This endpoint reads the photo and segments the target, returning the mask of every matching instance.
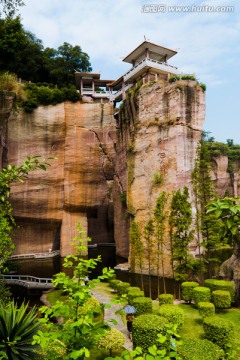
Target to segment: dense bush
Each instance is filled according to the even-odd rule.
[[[190,74],[191,75],[187,74],[184,74],[180,75],[174,75],[169,78],[169,82],[171,83],[175,82],[179,80],[187,80],[196,81],[196,80],[195,76]]]
[[[142,290],[138,287],[135,287],[131,286],[127,289],[127,293],[131,292],[132,291],[140,291]]]
[[[131,285],[127,282],[120,282],[116,284],[116,290],[118,295],[121,296],[122,296],[122,295],[127,293],[127,290],[130,286]]]
[[[52,88],[48,86],[38,86],[35,84],[27,84],[24,89],[26,93],[27,99],[21,103],[23,107],[26,112],[31,112],[40,105],[55,105],[64,101],[76,102],[80,100],[80,95],[77,91],[75,87],[56,89],[58,88]]]
[[[163,317],[167,319],[169,323],[175,324],[177,325],[177,329],[179,329],[182,327],[184,320],[184,310],[179,307],[174,305],[164,304],[166,305],[161,305],[158,312],[159,316]]]
[[[225,349],[227,346],[232,344],[234,340],[234,327],[233,323],[229,320],[225,319],[221,319],[215,316],[211,317],[208,317],[204,319],[204,324],[203,322],[204,329],[207,339],[215,343],[222,348]]]
[[[125,341],[125,337],[122,332],[114,328],[112,328],[104,334],[97,343],[98,348],[102,348],[110,351],[110,356],[113,350],[118,350],[122,348],[123,348]]]
[[[213,303],[209,302],[199,302],[198,304],[198,308],[200,315],[204,318],[210,316],[214,316],[215,314],[215,307]]]
[[[133,305],[133,300],[138,297],[144,297],[144,291],[138,290],[134,290],[136,291],[129,291],[127,295],[128,301],[129,304],[132,305]]]
[[[219,309],[223,309],[230,308],[231,306],[231,296],[229,291],[221,290],[216,290],[212,292],[212,301],[216,308]]]
[[[138,297],[134,299],[133,300],[133,305],[136,309],[137,311],[137,315],[141,315],[147,313],[152,313],[152,299],[148,297]]]
[[[159,304],[160,306],[164,304],[169,304],[173,305],[174,301],[173,295],[171,294],[162,294],[158,296],[159,300]]]
[[[117,285],[122,281],[115,279],[111,279],[109,282],[110,287],[112,287],[115,291],[117,289]]]
[[[193,299],[193,290],[194,288],[199,286],[200,285],[196,282],[184,282],[181,284],[182,298],[183,300],[189,302],[191,302]]]
[[[165,335],[166,331],[165,325],[169,322],[166,318],[161,317],[157,315],[149,314],[143,314],[134,319],[133,324],[133,346],[134,348],[138,346],[142,348],[145,353],[149,349],[147,348],[155,344],[158,348],[170,346],[167,343],[161,344],[157,341],[159,333]]]
[[[206,287],[209,287],[211,291],[212,292],[216,290],[222,290],[229,291],[231,296],[231,300],[233,303],[234,297],[234,286],[233,282],[224,280],[208,279],[206,279],[204,283]]]
[[[188,339],[183,341],[181,345],[179,345],[178,350],[178,354],[185,360],[215,360],[222,359],[223,354],[223,350],[217,345],[212,343],[211,341],[204,339],[203,340],[197,339]]]
[[[193,293],[193,299],[196,305],[198,305],[199,302],[210,302],[211,298],[211,292],[209,288],[205,287],[199,287],[201,286],[194,288]]]

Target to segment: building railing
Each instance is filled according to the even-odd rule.
[[[12,260],[19,259],[38,258],[51,258],[56,256],[60,254],[60,250],[55,250],[57,251],[51,251],[39,253],[31,253],[25,254],[13,255],[9,258]]]
[[[135,75],[135,74],[146,66],[153,67],[159,70],[162,70],[170,73],[177,74],[178,72],[177,68],[173,66],[166,63],[155,60],[148,58],[146,58],[142,60],[128,71],[128,72],[124,74],[123,79],[124,77],[124,81],[126,81],[131,77]]]
[[[7,284],[18,285],[28,288],[38,288],[49,289],[53,287],[51,278],[40,278],[28,275],[0,275],[0,281],[3,281],[7,283]]]

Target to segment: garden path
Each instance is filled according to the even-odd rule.
[[[132,343],[128,337],[128,334],[126,326],[123,322],[121,317],[120,315],[116,315],[115,312],[123,307],[121,304],[115,304],[111,303],[112,296],[97,290],[98,289],[92,289],[91,291],[94,297],[97,298],[100,303],[106,304],[110,304],[112,308],[105,308],[105,312],[104,319],[107,323],[108,322],[112,319],[114,319],[119,323],[116,325],[110,322],[110,326],[117,329],[123,333],[126,339],[124,347],[129,350],[132,350]]]

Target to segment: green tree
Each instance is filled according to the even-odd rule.
[[[75,84],[75,74],[74,76],[75,71],[91,71],[92,69],[90,63],[88,54],[82,51],[81,47],[77,45],[73,46],[65,41],[63,45],[59,46],[56,52],[52,49],[48,49],[45,51],[45,55],[48,54],[51,56],[48,67],[50,74],[50,81],[58,84],[62,86],[68,86],[71,84]]]
[[[141,289],[144,290],[143,277],[143,261],[144,251],[143,244],[141,238],[141,233],[139,228],[139,224],[135,221],[132,221],[130,227],[130,242],[131,262],[131,267],[135,272],[135,266],[136,262],[138,264],[140,268],[141,278]]]
[[[23,4],[25,3],[21,0],[0,0],[0,17],[2,14],[2,12],[8,17],[13,17],[16,12],[18,7],[25,5]],[[2,11],[1,10],[2,8]]]
[[[194,198],[196,211],[195,220],[195,225],[198,244],[200,263],[201,277],[203,277],[204,267],[204,263],[202,257],[202,248],[204,249],[208,270],[208,277],[212,277],[212,263],[218,261],[218,258],[212,256],[213,252],[220,247],[219,234],[218,230],[219,228],[219,222],[215,215],[207,213],[206,206],[209,201],[216,198],[216,194],[213,181],[211,177],[211,170],[212,166],[210,153],[208,149],[207,143],[203,138],[199,145],[194,169],[192,173],[192,179]]]
[[[151,266],[153,261],[154,245],[154,239],[153,237],[154,233],[154,229],[153,220],[151,219],[149,219],[145,227],[144,228],[144,236],[145,240],[147,257],[148,267],[149,285],[149,295],[151,299],[152,294],[151,279]]]
[[[166,226],[167,215],[166,208],[168,196],[166,192],[164,190],[159,196],[157,200],[155,209],[154,210],[155,235],[157,246],[157,266],[158,288],[158,296],[160,293],[160,271],[159,266],[161,261],[162,270],[162,274],[164,293],[166,293],[165,269],[164,264],[164,238]]]
[[[189,245],[193,238],[193,230],[191,230],[192,220],[192,214],[191,205],[189,201],[189,197],[188,188],[184,187],[183,191],[179,190],[173,192],[171,204],[171,209],[169,219],[170,230],[172,241],[172,259],[174,263],[174,271],[175,279],[180,282],[187,280],[187,279],[191,270],[192,263],[191,265],[192,258],[189,252]],[[179,296],[180,294],[180,285],[179,287]]]
[[[34,344],[38,344],[42,347],[44,358],[67,359],[82,359],[84,356],[89,357],[91,348],[95,346],[97,341],[101,338],[109,327],[106,323],[96,322],[94,318],[94,314],[102,312],[102,306],[94,307],[84,306],[91,296],[91,290],[97,282],[112,277],[114,271],[103,268],[103,274],[96,279],[86,282],[84,280],[91,270],[95,268],[100,259],[100,255],[97,259],[85,259],[81,256],[88,250],[85,245],[86,239],[85,233],[82,229],[80,224],[77,224],[78,234],[74,239],[72,246],[75,248],[75,254],[65,257],[63,265],[66,269],[73,269],[73,277],[61,272],[56,275],[53,284],[56,287],[61,287],[64,293],[67,297],[67,300],[60,300],[50,308],[43,306],[40,310],[44,317],[41,321],[44,325],[44,329],[39,331],[34,338]],[[52,322],[52,318],[60,318],[64,319],[62,324]],[[61,355],[59,352],[59,345],[62,349]]]

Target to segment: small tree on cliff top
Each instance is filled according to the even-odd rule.
[[[0,273],[4,271],[5,266],[7,260],[11,254],[14,248],[14,245],[12,241],[11,236],[15,222],[12,216],[12,209],[11,205],[9,201],[11,186],[12,183],[16,181],[23,182],[28,178],[28,173],[37,169],[46,170],[49,165],[46,161],[41,159],[38,155],[34,157],[29,157],[25,160],[21,166],[17,167],[13,165],[9,165],[5,168],[0,171],[0,240]]]

